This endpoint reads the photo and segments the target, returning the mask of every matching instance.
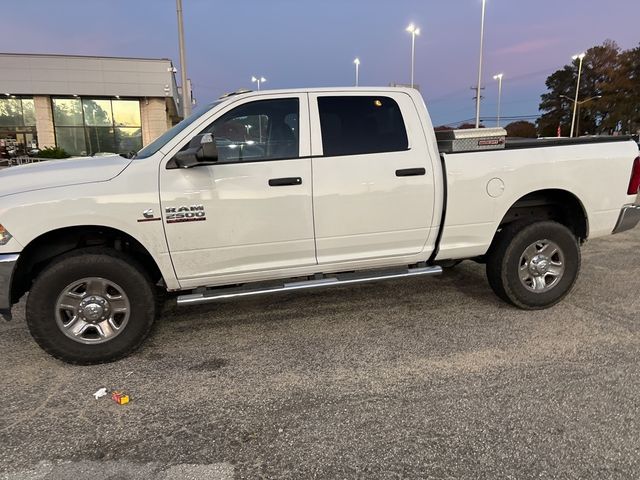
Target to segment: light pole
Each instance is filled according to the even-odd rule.
[[[355,58],[353,63],[355,64],[355,85],[356,87],[359,86],[359,68],[360,62],[359,58]]]
[[[251,80],[253,84],[254,83],[257,83],[257,90],[260,91],[260,89],[261,83],[262,83],[266,82],[266,78],[262,77],[258,77],[252,76]]]
[[[498,81],[498,100],[497,121],[497,127],[500,127],[501,105],[502,87],[503,77],[503,73],[501,73],[494,76],[493,79]]]
[[[574,110],[577,106],[576,131],[576,133],[580,136],[580,128],[579,130],[580,122],[580,116],[581,106],[593,100],[602,98],[602,95],[597,95],[581,101],[576,102],[575,100],[565,95],[560,95],[561,98],[565,98],[569,101],[574,103]],[[573,126],[572,129],[573,132]]]
[[[184,36],[182,5],[182,0],[176,0],[176,4],[178,25],[179,47],[180,64],[181,72],[183,115],[186,119],[191,113],[191,102],[190,93],[187,80],[186,60]]]
[[[572,57],[574,61],[579,59],[579,65],[577,83],[574,104],[570,136],[571,138],[574,137],[574,129],[575,123],[578,104],[578,100],[580,84],[583,61],[586,55],[587,54],[583,52]]]
[[[414,86],[414,77],[415,55],[415,38],[420,35],[420,28],[417,28],[412,22],[406,29],[406,31],[411,33],[412,38],[411,57],[411,78],[410,85],[412,89]]]
[[[476,120],[475,127],[479,129],[480,123],[480,113],[481,91],[482,72],[483,58],[484,30],[485,18],[486,4],[486,0],[482,0],[481,30],[480,35],[480,49],[479,60],[478,77],[476,97]]]

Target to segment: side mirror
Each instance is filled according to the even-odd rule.
[[[174,158],[177,165],[182,168],[189,168],[200,165],[207,165],[218,161],[218,152],[212,133],[198,134],[189,142],[188,148],[177,153]]]

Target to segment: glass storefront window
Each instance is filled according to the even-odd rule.
[[[21,99],[17,98],[8,98],[4,99],[0,99],[0,126],[24,126],[24,120],[22,110]]]
[[[129,127],[141,127],[140,109],[138,101],[124,100],[112,100],[114,120],[116,126]]]
[[[140,128],[126,128],[120,127],[116,129],[116,140],[119,152],[125,153],[128,152],[138,152],[142,147],[142,137]]]
[[[35,117],[34,100],[31,98],[24,98],[12,96],[3,96],[0,100],[0,158],[6,158],[18,155],[27,155],[31,149],[37,148],[37,136],[35,126]]]
[[[37,148],[37,137],[35,127],[28,126],[24,127],[0,127],[0,158],[6,158],[18,155],[27,155],[31,149]]]
[[[140,105],[138,100],[75,98],[52,98],[56,137],[58,146],[72,155],[92,155],[96,153],[125,153],[141,150],[142,143]]]
[[[22,99],[23,114],[24,122],[24,126],[35,126],[36,124],[35,107],[33,99]]]
[[[84,114],[84,124],[88,126],[112,126],[113,124],[111,108],[111,100],[106,100],[82,99]]]
[[[75,155],[87,155],[87,151],[84,128],[80,127],[56,127],[55,131],[57,146],[63,149],[70,154]]]
[[[103,152],[118,153],[121,151],[116,148],[114,133],[114,129],[111,127],[86,127],[85,129],[87,136],[87,142],[88,151],[92,154]]]
[[[53,99],[53,110],[54,124],[57,126],[83,126],[83,116],[81,100],[76,98],[72,99]]]

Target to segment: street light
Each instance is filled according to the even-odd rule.
[[[580,133],[580,113],[582,105],[594,100],[602,98],[602,95],[596,95],[581,101],[576,102],[575,100],[565,95],[560,95],[561,98],[564,98],[569,101],[574,103],[574,109],[577,104],[576,131],[579,137]]]
[[[179,46],[179,52],[181,72],[182,94],[182,106],[184,118],[187,118],[191,113],[191,96],[188,85],[187,74],[184,34],[182,4],[182,0],[176,0],[176,5],[178,24]]]
[[[414,86],[414,77],[415,55],[415,38],[420,35],[420,28],[416,27],[412,22],[406,29],[407,32],[411,33],[412,37],[411,60],[411,80],[410,85],[412,89]]]
[[[579,60],[579,66],[577,82],[574,104],[572,120],[570,136],[571,138],[574,137],[574,127],[575,123],[578,104],[578,100],[580,84],[581,74],[582,69],[583,61],[587,53],[583,53],[577,54],[572,57],[573,60]]]
[[[356,87],[359,86],[359,68],[360,62],[359,58],[355,58],[353,63],[355,64],[355,85]]]
[[[480,35],[480,49],[479,62],[478,77],[476,97],[476,120],[475,127],[479,129],[480,123],[480,113],[481,91],[482,72],[483,56],[484,32],[485,17],[486,5],[486,0],[482,0],[481,30]]]
[[[498,100],[497,121],[497,127],[500,127],[501,105],[502,87],[503,77],[503,73],[501,73],[496,75],[492,78],[495,80],[498,80],[499,84],[498,89]]]
[[[266,78],[262,77],[258,77],[252,76],[251,80],[253,84],[254,83],[257,83],[257,90],[260,91],[260,84],[266,82]]]

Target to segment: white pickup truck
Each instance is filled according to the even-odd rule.
[[[490,286],[500,298],[520,308],[539,309],[552,306],[570,292],[580,269],[580,245],[587,240],[633,228],[640,220],[640,162],[637,144],[623,137],[505,142],[502,130],[455,131],[436,136],[424,102],[417,90],[396,88],[349,88],[248,92],[232,95],[199,111],[129,158],[114,156],[66,160],[9,168],[0,172],[0,314],[10,319],[12,307],[27,291],[26,318],[31,334],[42,348],[59,359],[80,365],[116,360],[132,352],[148,335],[166,292],[175,292],[178,304],[197,304],[230,298],[414,276],[431,276],[465,258],[485,263]]]

